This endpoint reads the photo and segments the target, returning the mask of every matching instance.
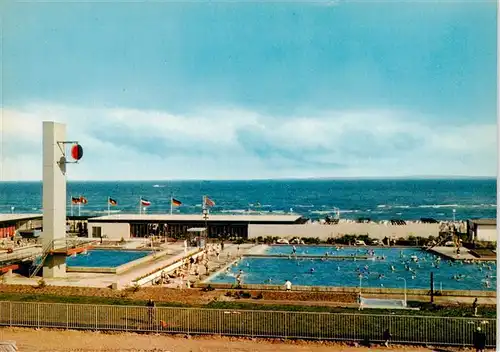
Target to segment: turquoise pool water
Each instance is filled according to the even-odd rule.
[[[438,257],[421,250],[415,249],[381,248],[374,247],[375,256],[385,256],[385,260],[329,260],[300,258],[301,255],[318,255],[323,256],[328,252],[330,256],[366,255],[368,247],[360,248],[349,247],[337,251],[333,246],[297,246],[297,259],[281,258],[245,258],[230,268],[230,272],[222,272],[211,278],[210,282],[217,283],[235,283],[235,277],[239,270],[243,271],[242,282],[250,284],[284,284],[285,280],[289,280],[295,285],[350,287],[359,287],[361,274],[361,287],[403,288],[404,280],[397,278],[405,278],[408,288],[419,289],[430,289],[430,271],[434,272],[435,289],[452,290],[496,290],[496,263],[466,264],[444,260],[437,262]],[[272,246],[263,254],[291,254],[292,246]],[[412,261],[411,256],[418,256],[418,263]],[[455,279],[454,275],[464,275],[459,279]],[[490,288],[486,287],[486,280],[490,281]],[[310,272],[313,267],[315,272]]]
[[[101,249],[97,250],[90,250],[85,254],[78,254],[75,256],[71,256],[67,258],[67,267],[109,267],[114,268],[146,256],[152,253],[151,251],[121,250],[108,250]]]

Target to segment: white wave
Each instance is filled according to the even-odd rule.
[[[227,210],[222,210],[219,212],[224,213],[248,213],[253,212],[248,210],[242,209],[229,209]]]
[[[109,212],[106,210],[90,210],[88,211],[82,211],[82,213],[86,212],[91,213],[103,214],[107,214]],[[110,210],[109,213],[114,214],[119,213],[122,211],[120,210]]]
[[[300,205],[295,205],[295,207],[300,208],[312,208],[315,206],[313,205],[304,205],[298,204]]]
[[[384,208],[388,207],[388,205],[382,204],[381,205],[377,205],[377,208]]]
[[[432,205],[421,205],[417,207],[420,208],[452,208],[450,207],[456,208],[460,206],[457,204],[434,204]]]
[[[160,185],[156,184],[151,187],[158,188],[163,188],[166,186],[164,185]]]

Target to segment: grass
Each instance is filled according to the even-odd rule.
[[[387,314],[369,315],[365,310],[360,315],[358,311],[353,314],[320,314],[312,312],[271,311],[255,310],[243,311],[234,309],[243,307],[233,306],[229,310],[226,305],[211,304],[213,309],[157,308],[154,314],[154,319],[149,320],[148,308],[143,305],[136,307],[126,306],[122,304],[134,304],[138,301],[121,301],[119,305],[103,306],[97,304],[97,300],[93,300],[92,304],[73,305],[29,302],[0,302],[0,325],[17,325],[21,326],[138,331],[159,331],[175,333],[212,334],[264,337],[334,339],[349,340],[380,340],[385,329],[390,329],[394,341],[411,343],[471,344],[473,331],[479,319],[471,319],[393,315]],[[484,326],[488,337],[488,345],[495,344],[495,320]],[[26,297],[26,299],[34,299],[34,294]]]
[[[255,303],[242,301],[234,301],[230,302],[214,301],[205,305],[195,304],[186,304],[175,302],[157,302],[157,307],[171,307],[221,309],[238,310],[272,311],[295,312],[328,313],[383,314],[389,315],[394,314],[398,315],[456,317],[471,317],[472,310],[469,305],[449,307],[435,306],[430,304],[417,302],[408,302],[410,306],[420,306],[420,311],[410,310],[395,310],[365,309],[359,312],[357,308],[348,308],[325,306],[321,306],[293,305],[267,304],[258,304],[259,300],[254,300]],[[143,307],[147,301],[144,300],[137,300],[126,298],[116,298],[92,296],[65,296],[42,294],[0,293],[0,301],[31,302],[80,304],[101,305],[134,306]],[[496,318],[496,307],[485,307],[479,306],[479,312],[483,318]]]

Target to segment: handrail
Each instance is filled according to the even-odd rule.
[[[72,241],[78,245],[86,245],[84,244],[95,242],[92,240],[84,240],[80,241],[79,239],[64,238],[60,238],[58,239],[54,239],[47,244],[43,249],[41,262],[37,265],[34,271],[30,274],[30,278],[34,277],[40,270],[43,266],[44,263],[50,252],[57,249],[64,248],[68,251],[68,242]],[[64,241],[64,245],[60,247],[56,247],[55,243],[59,241]],[[72,244],[71,247],[73,246]]]

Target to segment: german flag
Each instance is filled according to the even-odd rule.
[[[71,200],[72,204],[80,204],[81,202],[80,198],[76,197],[72,197]]]
[[[182,202],[174,198],[172,198],[171,203],[172,201],[172,205],[177,206],[183,205],[182,204]]]
[[[87,198],[86,198],[82,196],[80,196],[80,203],[83,204],[87,204],[88,202]]]
[[[115,206],[117,205],[117,201],[111,198],[108,199],[110,205]]]

